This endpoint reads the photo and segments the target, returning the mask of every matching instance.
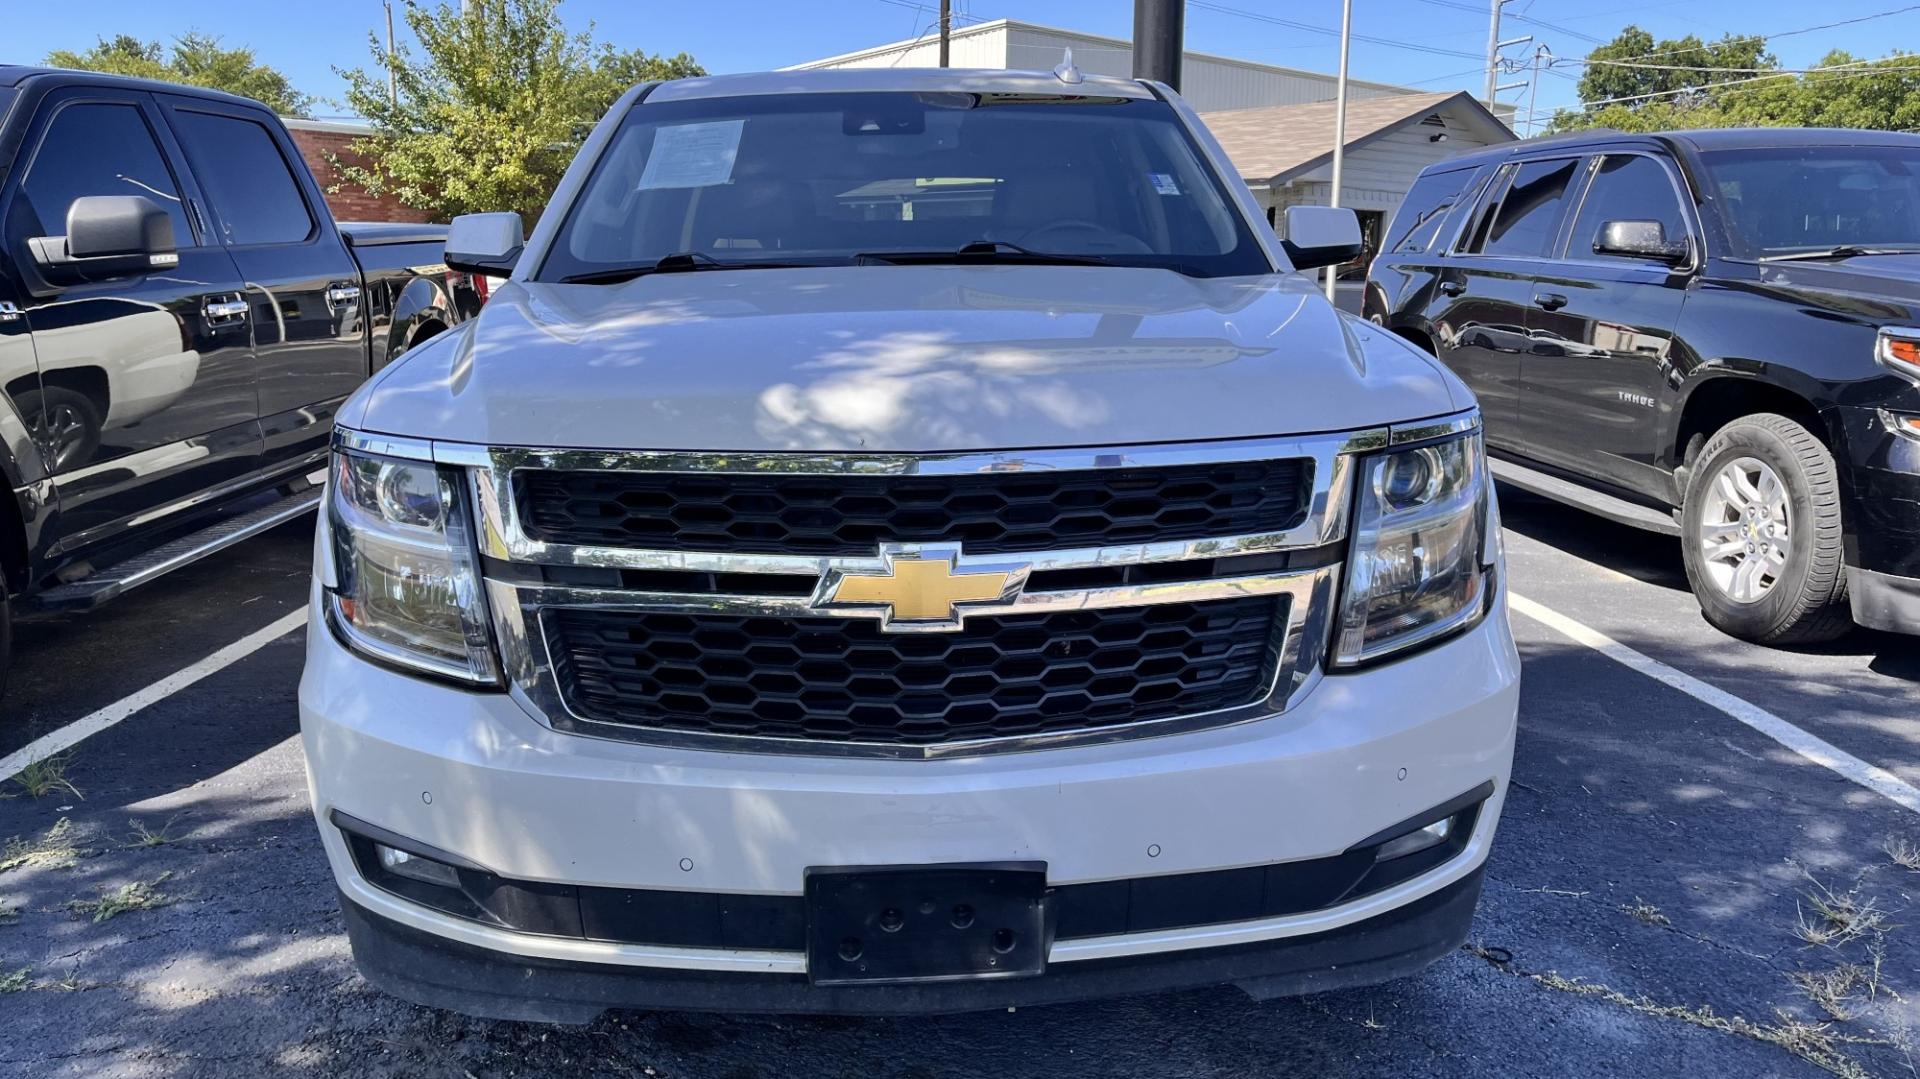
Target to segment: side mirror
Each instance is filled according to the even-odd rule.
[[[1287,209],[1285,216],[1286,234],[1281,241],[1283,250],[1296,271],[1341,264],[1359,257],[1363,250],[1363,240],[1357,216],[1352,210],[1343,208],[1298,206]]]
[[[1612,220],[1603,224],[1593,244],[1593,253],[1642,258],[1673,264],[1685,262],[1690,258],[1691,248],[1686,240],[1671,241],[1666,237],[1662,223],[1654,220]]]
[[[519,214],[510,212],[492,212],[457,216],[451,223],[445,247],[444,261],[449,268],[463,272],[493,276],[507,276],[512,272],[524,246],[524,228]]]
[[[166,210],[145,196],[85,196],[74,200],[68,211],[65,236],[30,238],[28,244],[37,267],[52,279],[73,279],[134,273],[176,267],[179,260],[171,217]]]

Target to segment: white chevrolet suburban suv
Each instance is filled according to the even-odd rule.
[[[1496,514],[1472,395],[1429,356],[1330,305],[1300,270],[1352,257],[1359,232],[1345,211],[1295,209],[1280,241],[1194,112],[1162,84],[1083,76],[1057,71],[857,70],[702,78],[636,87],[594,129],[529,240],[510,214],[456,220],[447,264],[509,277],[477,318],[388,367],[341,408],[319,541],[301,717],[316,816],[361,971],[392,994],[474,1015],[582,1023],[609,1007],[869,1013],[949,1012],[1230,982],[1259,998],[1374,982],[1420,969],[1465,939],[1511,767],[1520,668],[1507,622]]]

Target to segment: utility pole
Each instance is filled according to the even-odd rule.
[[[940,0],[939,13],[939,46],[938,55],[940,68],[950,67],[951,7],[951,0]]]
[[[1184,31],[1184,0],[1134,0],[1133,77],[1161,82],[1178,91],[1180,85]]]
[[[1331,191],[1329,205],[1337,209],[1341,203],[1346,117],[1352,0],[1343,0],[1340,42],[1340,54],[1336,90],[1336,110],[1331,168]],[[1325,293],[1330,302],[1335,300],[1338,266],[1328,266],[1325,272]]]
[[[1535,111],[1542,59],[1551,55],[1545,43],[1535,48],[1532,65],[1531,85],[1529,89],[1529,101],[1527,113],[1527,133],[1530,138],[1534,132],[1536,120]]]
[[[1485,90],[1485,101],[1490,107],[1493,103],[1496,91],[1501,11],[1506,0],[1490,0],[1490,19],[1487,43]]]
[[[396,61],[392,4],[392,0],[383,0],[385,8],[387,36],[387,61],[389,80],[390,104],[397,109],[397,79],[395,69]]]
[[[1512,0],[1490,0],[1490,16],[1486,58],[1485,101],[1489,107],[1493,104],[1500,87],[1496,86],[1497,75],[1500,65],[1500,53],[1502,49],[1512,46],[1527,43],[1533,40],[1531,35],[1505,40],[1499,38],[1502,6]]]

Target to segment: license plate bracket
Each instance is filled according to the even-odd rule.
[[[1037,976],[1044,971],[1053,930],[1048,912],[1045,862],[900,866],[816,867],[807,870],[805,882],[809,980],[816,985],[886,984]]]

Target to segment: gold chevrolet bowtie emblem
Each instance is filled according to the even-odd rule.
[[[883,628],[902,630],[947,630],[960,628],[965,607],[1012,601],[1027,576],[1025,565],[960,567],[958,550],[925,551],[882,551],[884,570],[873,573],[845,570],[831,570],[821,583],[814,602],[816,607],[879,609]]]

